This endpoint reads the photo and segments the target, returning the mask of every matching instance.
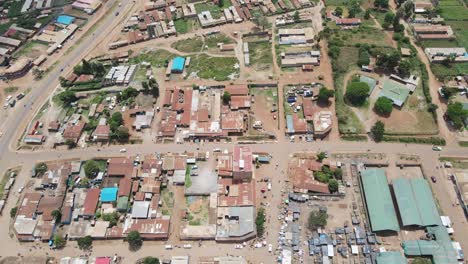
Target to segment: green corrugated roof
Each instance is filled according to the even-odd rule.
[[[360,75],[360,82],[362,82],[367,83],[370,88],[369,93],[370,94],[371,94],[376,85],[376,80],[370,77],[364,75]]]
[[[404,226],[416,225],[421,226],[425,226],[440,225],[441,223],[440,217],[427,181],[421,178],[415,179],[408,179],[400,178],[393,181],[393,187],[399,210],[403,225]]]
[[[368,169],[361,171],[361,179],[364,191],[368,213],[372,229],[372,231],[382,231],[387,230],[400,231],[399,226],[386,176],[384,170],[380,169]]]
[[[427,232],[435,236],[435,240],[429,240],[403,241],[403,248],[406,256],[431,256],[434,264],[453,264],[458,263],[456,253],[451,243],[451,240],[444,226],[437,226],[433,227],[427,227]]]
[[[379,98],[383,96],[388,98],[388,99],[392,100],[395,105],[402,106],[406,100],[409,95],[410,91],[407,87],[402,84],[398,83],[398,82],[388,79],[383,82],[383,87],[379,95]]]
[[[128,197],[126,196],[121,196],[123,197],[119,197],[117,201],[117,208],[119,211],[123,211],[127,210],[128,206]]]
[[[390,264],[388,263],[395,264],[406,264],[408,263],[406,258],[403,256],[402,256],[400,252],[394,251],[388,251],[386,252],[382,252],[377,256],[376,261],[377,264]]]

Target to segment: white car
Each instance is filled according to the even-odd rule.
[[[22,193],[23,189],[24,191],[24,186],[21,186],[18,191],[18,193]]]
[[[120,149],[120,153],[125,153],[127,150],[125,148],[121,148],[123,149]]]
[[[168,250],[172,250],[173,248],[173,246],[171,245],[165,245],[165,249]]]
[[[272,249],[272,244],[269,244],[268,247],[268,252],[270,252],[271,254],[273,247]]]
[[[235,249],[241,249],[244,247],[240,244],[236,244],[235,247]]]
[[[442,147],[438,146],[433,146],[432,150],[437,151],[442,151]]]
[[[217,148],[213,149],[213,152],[221,152],[221,149],[220,148]]]
[[[190,244],[184,244],[183,247],[185,249],[191,249],[192,247],[192,245]]]

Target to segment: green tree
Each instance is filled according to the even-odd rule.
[[[384,70],[388,70],[392,71],[399,63],[401,59],[399,52],[395,51],[389,54],[381,54],[381,55],[377,57],[377,60],[376,65],[380,68]]]
[[[319,103],[324,104],[329,104],[329,98],[333,97],[334,95],[334,91],[332,90],[330,90],[324,87],[321,87],[319,91],[318,97],[317,99]]]
[[[118,95],[119,102],[120,101],[124,101],[133,98],[137,96],[139,92],[134,88],[133,87],[129,87],[125,89]]]
[[[316,211],[311,211],[308,218],[308,227],[311,232],[313,232],[317,230],[317,228],[324,227],[327,225],[328,214],[324,212]]]
[[[226,105],[230,103],[231,99],[231,94],[229,92],[225,91],[223,94],[222,99],[224,104],[226,104]]]
[[[330,193],[334,193],[338,191],[338,185],[339,185],[337,180],[333,179],[332,179],[328,182],[328,186]]]
[[[412,66],[410,61],[408,60],[401,60],[400,65],[399,63],[398,69],[399,73],[403,76],[408,77],[411,73]]]
[[[110,128],[112,131],[116,131],[118,127],[120,127],[124,123],[122,115],[120,112],[114,112],[109,120],[109,124]]]
[[[450,103],[447,108],[447,112],[446,113],[449,119],[452,121],[455,128],[459,129],[463,128],[464,124],[464,122],[468,117],[468,110],[463,109],[463,105],[459,102],[454,102],[456,103]]]
[[[378,98],[374,105],[374,109],[378,114],[386,116],[390,115],[393,109],[393,101],[383,96]]]
[[[87,250],[91,249],[93,240],[92,241],[92,237],[88,235],[89,236],[82,237],[77,240],[78,246],[81,250]]]
[[[373,137],[376,142],[380,142],[383,139],[385,131],[385,126],[383,122],[379,121],[377,121],[371,129],[371,133]]]
[[[151,89],[151,94],[152,94],[154,98],[158,98],[160,96],[159,85],[156,80],[157,79],[151,78],[149,81],[149,85]]]
[[[370,17],[371,12],[370,9],[368,9],[365,11],[364,18],[364,19],[369,20],[371,16]]]
[[[369,47],[366,45],[362,45],[359,49],[359,54],[358,63],[356,63],[360,66],[365,65],[369,65],[370,63],[370,55],[368,49]]]
[[[427,110],[429,111],[427,112],[435,113],[438,108],[438,106],[436,104],[432,103],[431,102],[428,106]]]
[[[62,105],[67,107],[68,106],[72,103],[78,100],[78,99],[73,91],[69,90],[62,92],[57,95],[58,100],[62,103]]]
[[[160,262],[158,258],[152,257],[146,257],[142,262],[142,264],[160,264]]]
[[[297,11],[293,14],[293,18],[295,23],[299,23],[300,21],[300,16],[299,11]]]
[[[374,6],[377,8],[381,9],[385,9],[389,7],[389,1],[387,0],[375,0],[374,2]]]
[[[42,162],[38,163],[37,163],[35,167],[35,172],[37,176],[41,176],[42,175],[48,170],[48,167],[46,163]]]
[[[340,17],[343,15],[343,11],[342,7],[339,7],[339,6],[335,8],[334,15]]]
[[[75,141],[72,139],[68,139],[63,143],[68,146],[69,149],[72,149],[76,147],[77,145],[76,141]]]
[[[125,126],[121,126],[117,128],[111,135],[112,138],[120,142],[126,142],[129,140],[130,134],[128,128],[124,127]]]
[[[333,172],[333,176],[334,174],[335,179],[342,180],[343,174],[343,170],[340,168],[335,169]]]
[[[97,161],[93,160],[89,160],[85,162],[84,167],[84,171],[87,178],[93,179],[96,177],[99,172],[99,164]]]
[[[389,12],[387,12],[384,18],[384,23],[382,25],[383,28],[388,29],[392,24],[394,20],[395,16],[390,10]]]
[[[360,2],[355,0],[352,0],[348,5],[348,16],[349,18],[353,18],[362,11],[360,6]]]
[[[125,239],[128,242],[130,250],[134,251],[140,249],[143,243],[143,240],[139,232],[137,231],[130,231]]]
[[[13,218],[15,217],[18,209],[18,207],[14,207],[10,209],[10,217]]]
[[[368,84],[363,82],[351,82],[347,87],[345,95],[347,99],[352,105],[359,106],[364,104],[369,93],[370,89]]]
[[[321,162],[326,158],[326,154],[325,152],[321,152],[317,154],[317,159],[320,163]]]
[[[62,214],[60,210],[56,209],[52,211],[51,214],[54,218],[56,222],[56,223],[60,223],[62,216]]]
[[[265,16],[260,12],[255,12],[253,16],[253,21],[257,26],[262,28],[262,30],[265,30],[265,28],[269,27],[269,23],[267,17]]]
[[[56,234],[53,239],[54,244],[55,248],[60,249],[64,247],[66,243],[66,240],[61,236],[57,234]]]
[[[260,207],[257,212],[257,216],[255,222],[256,223],[257,235],[258,237],[262,237],[264,233],[265,228],[264,226],[266,219],[265,209],[262,207]]]
[[[224,0],[218,0],[218,7],[222,8],[224,5]]]
[[[150,90],[149,91],[149,86],[147,81],[143,81],[141,82],[143,91],[144,94],[148,94]]]

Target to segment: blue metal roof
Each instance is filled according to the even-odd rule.
[[[175,71],[182,72],[184,68],[185,62],[185,58],[183,57],[175,57],[173,60],[172,69],[170,70]]]
[[[61,15],[57,17],[57,23],[64,24],[64,25],[68,25],[72,23],[75,19],[74,17],[66,15]]]
[[[101,202],[111,202],[116,201],[118,189],[117,187],[110,187],[108,188],[104,188],[101,190],[100,199]]]

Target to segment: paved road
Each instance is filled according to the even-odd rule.
[[[59,77],[64,74],[72,70],[73,66],[93,50],[96,45],[106,36],[110,29],[120,24],[120,19],[117,19],[112,11],[101,20],[98,23],[94,33],[86,36],[75,46],[71,52],[58,61],[56,67],[32,88],[31,92],[23,99],[3,123],[2,128],[3,135],[0,139],[0,161],[11,157],[8,150],[10,144],[14,147],[16,144],[15,137],[22,134],[17,131],[23,131],[28,122],[39,109],[44,101],[51,95],[52,91],[56,88],[59,83]],[[133,5],[134,7],[134,2],[129,0],[123,0],[121,6],[117,9],[128,12]],[[106,8],[110,8],[118,0],[112,0],[106,3]],[[121,17],[126,16],[121,11]]]

